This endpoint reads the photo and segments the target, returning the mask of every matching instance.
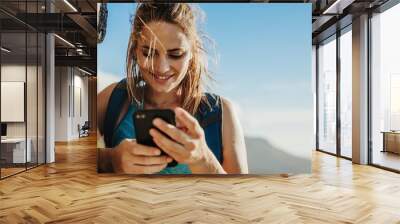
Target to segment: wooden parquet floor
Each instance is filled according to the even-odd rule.
[[[57,145],[56,163],[42,166],[0,181],[0,223],[374,223],[400,223],[400,175],[368,166],[352,165],[352,162],[317,152],[313,152],[313,174],[287,176],[238,176],[216,177],[204,176],[172,177],[136,176],[101,174],[96,173],[96,159],[95,136],[80,141]]]

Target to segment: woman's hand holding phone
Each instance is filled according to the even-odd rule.
[[[194,173],[226,173],[207,145],[205,137],[204,131],[196,119],[189,113],[183,109],[178,107],[173,111],[175,111],[177,126],[169,124],[161,119],[157,118],[153,120],[153,125],[163,132],[163,133],[154,128],[150,129],[150,134],[153,138],[153,140],[157,145],[161,149],[178,162],[188,164],[193,174]]]
[[[112,155],[112,160],[114,172],[118,173],[135,174],[151,174],[156,173],[162,170],[166,167],[168,163],[172,161],[172,158],[167,155],[161,155],[161,152],[159,148],[138,144],[135,140],[129,139],[125,139],[118,145],[114,149]]]

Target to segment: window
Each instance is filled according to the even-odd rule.
[[[352,35],[351,26],[349,26],[341,32],[340,41],[340,123],[340,144],[341,142],[340,150],[341,156],[352,158]]]
[[[399,61],[400,55],[400,35],[398,28],[398,21],[400,21],[400,3],[379,14],[374,14],[371,20],[372,60],[371,83],[371,117],[372,123],[371,127],[372,149],[371,159],[373,164],[397,170],[400,170],[400,131],[400,94],[400,65]]]
[[[336,40],[336,36],[333,36],[319,46],[318,49],[318,99],[318,111],[319,115],[318,124],[318,146],[320,150],[326,151],[332,153],[336,153]]]
[[[25,24],[0,11],[0,17],[10,22],[0,24],[0,43],[1,47],[0,68],[1,93],[2,93],[0,108],[1,114],[8,115],[1,118],[2,126],[6,127],[7,131],[4,135],[0,145],[0,179],[39,165],[45,163],[45,70],[44,68],[46,55],[45,50],[45,35],[38,30]],[[27,13],[39,13],[43,12],[42,6],[46,2],[42,1],[26,2],[1,1],[0,7],[13,8],[21,17]],[[15,95],[16,102],[6,102],[3,97],[7,95]],[[12,105],[19,110],[18,111],[10,109]],[[19,101],[23,103],[18,104]]]

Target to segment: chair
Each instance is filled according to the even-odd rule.
[[[89,135],[90,125],[89,121],[85,121],[85,122],[81,127],[78,123],[78,128],[79,138],[83,137],[87,137]]]

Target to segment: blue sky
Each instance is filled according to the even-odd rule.
[[[216,83],[211,91],[231,99],[237,107],[244,130],[246,134],[266,137],[275,144],[290,151],[290,147],[301,145],[305,148],[309,146],[312,136],[307,136],[312,130],[312,117],[313,109],[311,77],[311,4],[221,3],[197,4],[206,13],[206,19],[203,26],[204,30],[216,43],[219,56],[219,63],[214,70]],[[124,78],[126,49],[130,30],[130,19],[136,8],[136,4],[125,4],[116,3],[108,5],[109,12],[107,32],[104,42],[98,45],[98,59],[99,81],[108,76],[118,79]],[[283,139],[283,135],[292,134],[294,140],[289,143]],[[304,149],[298,149],[303,152],[292,152],[305,157]]]
[[[223,81],[229,79],[234,79],[245,88],[257,87],[262,80],[264,87],[268,87],[268,83],[274,86],[274,83],[289,82],[295,84],[301,84],[310,79],[311,68],[310,63],[311,41],[310,4],[273,4],[253,3],[219,4],[214,3],[210,4],[199,4],[206,14],[206,20],[204,25],[205,31],[216,43],[219,56],[219,63],[214,71],[216,73],[217,85],[214,91],[219,92]],[[99,56],[98,65],[99,71],[124,77],[126,48],[130,30],[129,20],[135,9],[136,4],[109,4],[109,12],[107,34],[103,43],[99,45]],[[298,99],[292,103],[304,103]],[[283,91],[285,95],[290,96],[287,91]],[[266,88],[256,88],[260,91]]]

